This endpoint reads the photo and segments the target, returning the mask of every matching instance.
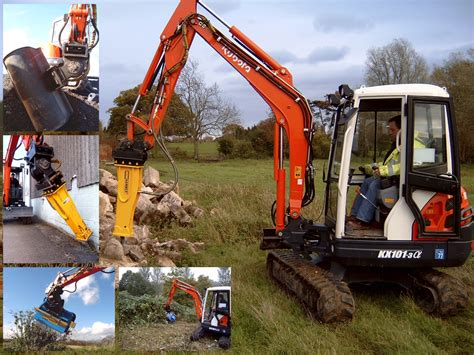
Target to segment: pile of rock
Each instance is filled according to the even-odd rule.
[[[102,263],[113,263],[120,266],[131,265],[146,265],[148,257],[152,257],[156,262],[157,266],[175,266],[175,262],[184,251],[196,253],[202,248],[203,243],[193,243],[184,239],[180,239],[161,242],[155,237],[150,235],[149,223],[162,227],[174,221],[183,226],[189,226],[193,224],[194,219],[204,216],[204,211],[196,205],[196,201],[186,201],[179,196],[177,188],[165,195],[160,195],[170,190],[171,186],[160,181],[159,172],[149,166],[144,170],[143,183],[134,216],[134,233],[133,237],[124,238],[123,243],[117,238],[112,236],[112,232],[115,222],[115,209],[117,196],[118,182],[114,175],[100,168],[100,251]]]

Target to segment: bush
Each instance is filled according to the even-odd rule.
[[[61,339],[61,336],[56,332],[40,324],[35,321],[33,311],[27,310],[29,311],[21,311],[13,313],[14,323],[13,321],[14,326],[12,339],[10,345],[12,351],[18,352],[39,351],[39,350],[46,351],[57,351],[64,350],[65,346],[58,343]]]
[[[248,159],[256,156],[252,143],[248,141],[238,141],[235,146],[234,151],[232,156],[238,158]]]
[[[164,298],[153,295],[134,296],[125,291],[119,291],[119,322],[122,324],[137,325],[141,325],[161,323],[166,323],[166,313],[163,306],[166,301]],[[171,307],[172,311],[176,313],[178,320],[183,320],[193,322],[196,320],[196,314],[193,308],[184,306],[174,302]]]
[[[232,137],[224,136],[218,140],[218,151],[221,155],[225,156],[229,156],[232,155],[234,147],[234,140]]]
[[[324,132],[323,130],[319,129],[315,132],[313,139],[313,144],[314,158],[317,159],[327,159],[329,155],[331,141],[331,137]]]

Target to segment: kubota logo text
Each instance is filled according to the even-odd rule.
[[[417,259],[421,258],[422,252],[422,250],[380,250],[378,254],[378,258],[386,258],[405,259]]]
[[[224,55],[232,59],[233,62],[237,62],[235,63],[242,68],[248,73],[250,72],[251,68],[247,63],[239,58],[238,57],[238,56],[227,47],[224,45],[222,48]]]

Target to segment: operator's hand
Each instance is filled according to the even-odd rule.
[[[374,168],[373,171],[374,176],[380,177],[380,172],[379,168]]]

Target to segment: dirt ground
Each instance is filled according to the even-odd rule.
[[[34,132],[35,130],[27,113],[22,103],[19,99],[9,76],[6,73],[3,77],[3,95],[4,131],[5,133],[14,132]],[[74,112],[72,116],[64,126],[55,131],[81,132],[97,132],[99,125],[99,112],[97,103],[89,103],[83,96],[70,92],[66,90],[65,92]]]
[[[219,350],[217,338],[210,336],[206,336],[199,340],[192,342],[189,335],[200,325],[197,323],[178,322],[174,323],[166,324],[157,324],[149,326],[134,326],[121,329],[120,344],[120,349],[124,350],[147,351],[198,351]]]
[[[25,224],[16,220],[4,221],[3,228],[4,232],[3,237],[3,252],[4,263],[92,263],[98,261],[98,257],[97,252],[91,250],[89,246],[84,242],[77,241],[70,236],[59,230],[46,224],[37,221],[31,224]]]

